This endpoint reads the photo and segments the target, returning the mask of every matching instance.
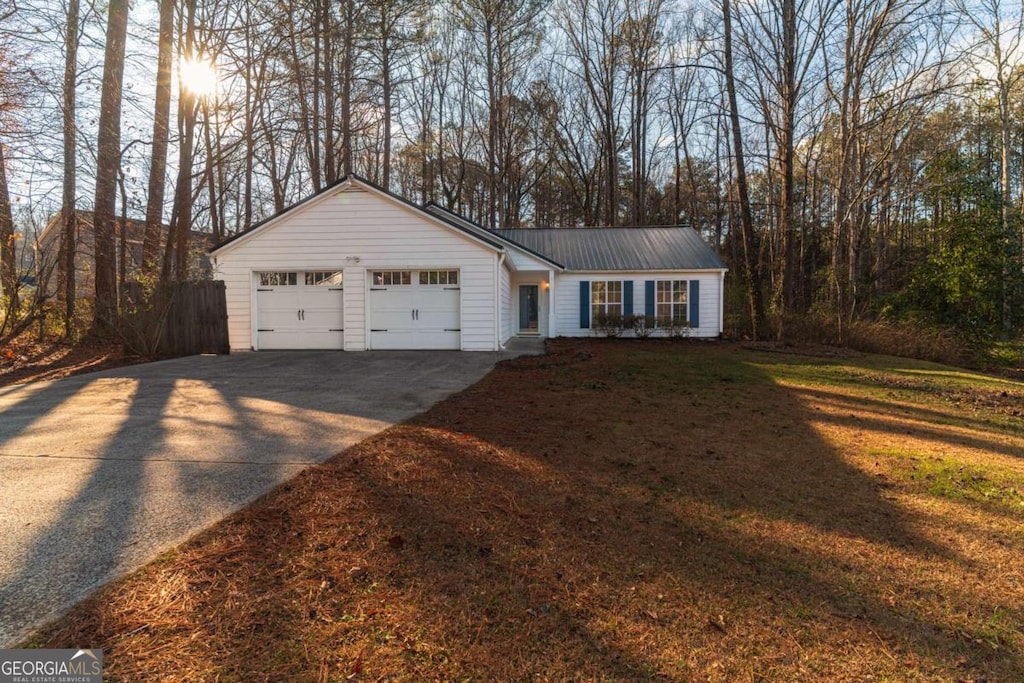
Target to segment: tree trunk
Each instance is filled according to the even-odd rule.
[[[159,36],[151,163],[149,177],[145,227],[143,241],[142,274],[151,276],[158,271],[160,242],[163,231],[163,216],[169,131],[170,112],[175,0],[160,0]]]
[[[62,234],[58,259],[58,281],[63,291],[64,303],[63,317],[65,338],[71,340],[74,334],[74,321],[76,305],[76,276],[75,259],[77,248],[77,224],[76,203],[77,181],[76,173],[77,165],[76,152],[77,148],[76,103],[78,36],[80,0],[69,0],[66,24],[65,47],[65,64],[62,95],[63,101],[63,135]]]
[[[794,280],[794,240],[796,228],[794,224],[795,194],[795,113],[799,94],[797,90],[797,28],[795,0],[783,0],[783,60],[782,125],[779,163],[781,178],[781,192],[778,216],[778,228],[781,232],[782,261],[778,305],[778,338],[783,338],[786,317],[793,312],[795,287]]]
[[[329,0],[323,0],[321,12],[323,56],[324,142],[325,151],[324,156],[325,176],[327,185],[337,181],[338,171],[335,136],[336,126],[335,106],[336,102],[335,89],[335,73],[334,34],[331,10],[333,3]]]
[[[388,33],[392,27],[382,18],[381,68],[382,72],[383,108],[383,158],[381,184],[387,190],[391,190],[392,133],[391,135],[393,98],[391,50]]]
[[[161,273],[161,281],[165,283],[173,281],[182,282],[188,280],[188,245],[191,228],[193,207],[192,182],[194,151],[194,133],[198,107],[197,96],[188,90],[185,83],[179,83],[178,127],[179,135],[179,156],[171,223]],[[185,13],[185,24],[181,31],[184,38],[184,54],[195,56],[195,22],[196,0],[188,0]]]
[[[114,224],[117,188],[117,175],[120,164],[120,129],[124,60],[129,6],[127,0],[110,0],[106,36],[103,76],[101,87],[94,214],[95,286],[95,317],[93,331],[100,336],[105,336],[112,332],[117,322],[117,301],[116,260],[114,238]]]
[[[19,309],[18,286],[18,279],[15,250],[16,246],[13,218],[3,146],[0,142],[0,289],[6,298],[6,306],[3,312],[5,316],[15,313]]]
[[[354,24],[356,19],[355,0],[345,0],[345,25],[343,42],[344,58],[344,64],[341,82],[342,128],[342,167],[343,175],[347,176],[353,173],[353,136],[351,99],[353,90],[355,45]]]
[[[758,246],[751,213],[740,124],[740,120],[734,74],[732,40],[732,21],[730,0],[723,0],[722,9],[724,24],[724,59],[726,87],[729,105],[729,113],[733,143],[737,190],[738,194],[748,300],[751,320],[751,334],[754,339],[758,339],[762,329],[764,316],[761,289]]]
[[[1000,123],[1000,175],[1001,197],[1001,219],[1004,244],[1004,260],[1002,308],[1002,325],[1005,338],[1010,339],[1013,333],[1013,323],[1012,296],[1009,285],[1014,280],[1015,252],[1017,237],[1012,223],[1011,214],[1010,158],[1011,150],[1011,115],[1009,97],[1010,84],[1003,78],[1001,49],[998,40],[995,44],[996,62],[1000,70],[998,77],[998,88]]]

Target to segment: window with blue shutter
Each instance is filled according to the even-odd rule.
[[[655,305],[656,301],[655,288],[655,281],[651,280],[645,281],[645,316],[654,317],[656,313]]]
[[[590,328],[590,308],[591,304],[590,297],[590,283],[587,281],[580,281],[579,302],[580,328]]]
[[[633,315],[633,281],[628,280],[623,282],[623,315],[628,317]]]
[[[691,328],[695,328],[699,327],[699,280],[691,280],[689,283],[689,321]]]

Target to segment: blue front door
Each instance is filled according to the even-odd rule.
[[[521,285],[519,288],[519,309],[520,331],[538,331],[539,309],[539,297],[537,285]]]

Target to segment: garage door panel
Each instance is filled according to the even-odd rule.
[[[278,331],[293,330],[298,326],[299,318],[298,314],[299,306],[295,290],[261,290],[257,292],[258,300],[260,328],[270,328]]]
[[[343,290],[310,289],[305,291],[301,301],[302,319],[310,332],[323,329],[329,331],[341,331],[344,327],[343,304]]]
[[[460,292],[454,289],[442,290],[430,289],[428,290],[420,290],[416,299],[414,308],[418,311],[418,321],[425,330],[433,331],[447,331],[458,330],[460,326],[459,298]]]
[[[456,330],[451,331],[422,331],[417,334],[417,342],[421,345],[416,348],[430,349],[457,350],[460,348],[460,332]]]
[[[319,349],[343,349],[344,312],[343,307],[343,290],[339,287],[296,285],[257,288],[257,348],[264,350]],[[303,278],[297,277],[294,281],[303,282]]]
[[[419,271],[413,271],[406,284],[386,286],[371,286],[369,299],[370,331],[370,348],[382,350],[389,349],[461,349],[460,299],[461,293],[458,287],[435,284],[420,284]]]
[[[371,331],[370,336],[370,348],[377,350],[404,350],[417,347],[411,347],[409,340],[412,332],[407,331],[404,333],[389,330],[385,331]]]
[[[372,330],[386,330],[391,333],[407,333],[411,331],[413,323],[413,291],[409,288],[371,288],[372,324]]]

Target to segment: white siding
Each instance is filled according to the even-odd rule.
[[[226,282],[230,341],[232,350],[250,349],[253,344],[253,272],[263,270],[344,269],[345,350],[366,349],[366,272],[376,269],[408,269],[439,268],[460,270],[462,349],[467,350],[497,350],[495,296],[497,255],[494,250],[399,203],[355,186],[329,192],[260,228],[258,232],[227,246],[216,257],[216,276]]]
[[[512,264],[514,269],[518,271],[532,271],[536,270],[545,271],[552,267],[550,264],[535,257],[527,253],[512,245],[508,245],[506,249],[508,256],[508,261]]]
[[[500,279],[501,343],[503,344],[511,338],[513,334],[513,317],[514,313],[511,288],[511,276],[507,266],[502,266],[500,270]]]
[[[633,280],[633,313],[639,315],[645,312],[645,282],[649,280],[700,280],[699,327],[689,333],[693,337],[717,337],[720,333],[721,278],[719,271],[682,271],[678,272],[657,272],[562,273],[556,276],[556,287],[555,291],[557,336],[592,336],[591,329],[580,327],[580,281],[607,280]]]

